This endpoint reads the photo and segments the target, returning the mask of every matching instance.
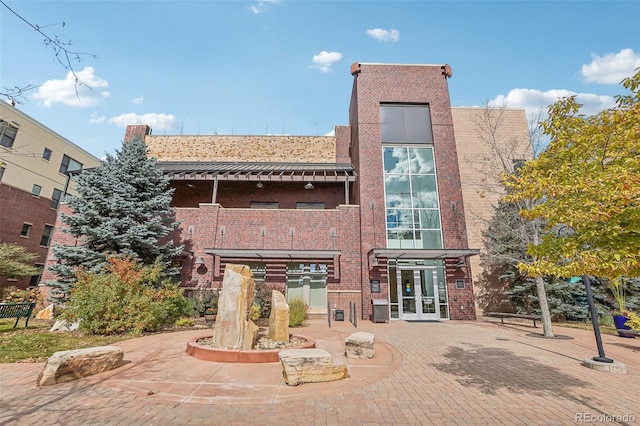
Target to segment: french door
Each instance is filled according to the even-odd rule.
[[[426,267],[416,268],[415,266],[410,268],[402,268],[400,267],[396,269],[397,279],[397,293],[401,302],[398,307],[399,313],[399,318],[406,320],[437,320],[441,319],[441,311],[440,306],[441,302],[446,301],[446,294],[440,294],[440,290],[446,293],[446,289],[442,286],[438,286],[437,268],[433,267]]]

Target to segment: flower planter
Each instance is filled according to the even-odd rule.
[[[615,326],[618,331],[618,335],[622,337],[633,337],[626,333],[624,333],[624,330],[630,330],[631,328],[625,325],[625,322],[629,319],[625,316],[621,315],[614,315],[613,318]],[[619,330],[623,330],[622,332]]]

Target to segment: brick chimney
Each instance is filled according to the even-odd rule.
[[[144,141],[146,135],[151,135],[151,128],[147,125],[128,125],[126,129],[124,140],[125,143],[138,137]]]

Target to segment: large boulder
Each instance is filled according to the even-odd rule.
[[[375,349],[374,334],[362,331],[351,334],[345,340],[346,358],[373,358],[375,353]]]
[[[223,289],[218,300],[218,311],[214,331],[214,347],[218,348],[251,350],[257,339],[258,328],[250,319],[254,296],[255,284],[251,270],[247,265],[227,264],[223,278]]]
[[[48,320],[52,320],[54,317],[55,310],[55,306],[54,304],[50,304],[50,305],[43,309],[38,312],[35,317],[37,319]]]
[[[55,352],[47,361],[38,378],[37,386],[44,386],[57,384],[96,374],[116,368],[123,364],[123,358],[124,354],[121,348],[113,346],[97,347]]]
[[[282,293],[274,289],[272,293],[271,310],[269,318],[269,331],[268,335],[271,340],[289,343],[289,307],[285,297]]]
[[[52,332],[69,332],[78,331],[80,322],[79,320],[72,322],[62,319],[57,319],[54,324],[49,331]]]
[[[322,382],[340,380],[349,377],[346,364],[342,361],[336,361],[326,350],[314,348],[315,349],[289,349],[280,351],[278,355],[283,368],[283,375],[286,383],[290,386],[295,386],[303,383]]]

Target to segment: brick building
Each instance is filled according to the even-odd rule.
[[[226,263],[243,263],[251,267],[257,280],[281,291],[289,298],[301,296],[315,315],[328,315],[335,309],[347,311],[352,302],[361,318],[371,319],[375,300],[391,319],[419,320],[476,319],[476,308],[469,258],[479,253],[479,246],[470,247],[458,149],[454,127],[455,110],[451,108],[448,90],[449,65],[410,65],[355,63],[350,70],[354,78],[348,126],[335,126],[335,136],[312,137],[294,136],[155,136],[147,125],[129,125],[124,138],[142,137],[175,191],[173,201],[180,226],[174,238],[186,248],[176,261],[181,267],[181,282],[185,287],[220,288]],[[523,111],[511,111],[517,121],[527,124]],[[466,143],[478,143],[471,137]],[[483,198],[478,203],[492,203]]]
[[[68,172],[78,171],[85,167],[92,167],[100,163],[97,158],[14,107],[4,102],[0,103],[0,243],[17,243],[38,256],[34,263],[39,268],[43,267],[51,240],[56,218],[56,213],[65,191],[74,192],[74,183]],[[40,279],[39,274],[31,277],[0,277],[0,287],[15,286],[21,288],[37,285]]]

